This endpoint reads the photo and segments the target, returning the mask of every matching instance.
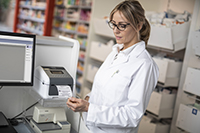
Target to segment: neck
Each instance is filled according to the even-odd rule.
[[[140,42],[140,40],[136,40],[138,41],[135,41],[130,44],[124,44],[124,46],[121,50],[127,49],[128,48],[134,45],[139,42]]]

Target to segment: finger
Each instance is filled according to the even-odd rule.
[[[73,97],[70,97],[69,100],[74,103],[79,101],[78,100],[78,99]]]

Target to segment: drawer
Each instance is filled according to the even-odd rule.
[[[172,118],[174,107],[176,96],[176,94],[171,94],[159,93],[154,91],[151,96],[149,103],[147,107],[147,111],[151,112],[156,115],[158,116],[156,117],[163,118]]]
[[[170,27],[161,26],[151,25],[151,29],[150,36],[148,43],[148,45],[157,47],[167,49],[174,51],[177,51],[185,48],[187,41],[189,31],[190,23],[191,22],[185,22],[185,23],[177,25]]]
[[[159,75],[158,82],[162,83],[165,86],[177,87],[179,83],[180,76],[182,67],[182,62],[173,60],[171,59],[165,58],[161,58],[153,57],[154,61],[155,61],[159,68]]]
[[[198,56],[200,56],[200,44],[199,46],[200,38],[200,31],[195,31],[194,33],[193,31],[192,39],[193,47],[195,51],[195,54]]]
[[[182,129],[183,129],[188,132],[195,133],[199,133],[200,129],[200,110],[196,109],[197,108],[190,106],[192,105],[188,105],[180,104],[178,115],[176,123],[176,126]]]
[[[139,126],[138,133],[169,133],[170,127],[170,125],[168,124],[157,123],[153,123],[149,120],[151,119],[146,116],[143,116],[142,120],[141,121]]]
[[[86,79],[91,82],[93,82],[95,75],[99,68],[90,64],[88,66]]]
[[[93,20],[94,28],[94,30],[96,34],[112,38],[115,38],[113,31],[109,26],[108,24],[108,20],[106,19],[101,19],[97,18]]]
[[[112,50],[112,45],[108,45],[98,42],[93,41],[91,44],[90,53],[90,57],[92,58],[100,61],[103,62]]]
[[[196,95],[200,96],[200,90],[199,88],[200,84],[199,80],[200,74],[200,70],[198,69],[193,68],[189,67],[188,67],[185,80],[184,86],[183,90],[184,88],[184,91],[186,91]]]

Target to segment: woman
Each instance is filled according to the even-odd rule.
[[[89,101],[80,99],[73,98],[69,98],[67,102],[68,107],[74,111],[87,112],[85,120],[87,126],[92,132],[99,133],[136,133],[141,119],[147,107],[151,94],[157,83],[158,75],[158,67],[152,59],[149,53],[146,51],[145,46],[148,40],[150,32],[150,26],[144,15],[144,10],[138,1],[132,0],[127,0],[120,3],[114,8],[110,14],[110,18],[109,25],[113,30],[116,40],[117,44],[113,46],[113,50],[108,56],[96,74],[93,84],[91,93],[89,99]]]

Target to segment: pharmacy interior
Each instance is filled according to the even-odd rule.
[[[151,31],[149,40],[146,48],[158,66],[159,68],[159,76],[157,85],[151,96],[147,109],[140,123],[138,133],[196,133],[200,131],[200,88],[199,90],[200,83],[198,82],[200,74],[200,0],[139,0],[145,10],[145,14],[151,26]],[[123,0],[10,0],[10,4],[7,10],[7,16],[4,22],[9,24],[12,28],[13,32],[33,34],[40,38],[36,42],[40,49],[36,49],[36,52],[41,52],[38,58],[44,55],[40,50],[44,50],[49,57],[44,57],[44,60],[55,58],[48,51],[60,50],[61,48],[57,46],[49,46],[47,51],[43,48],[44,44],[52,42],[59,43],[64,43],[63,41],[74,43],[75,49],[65,49],[70,52],[69,62],[75,64],[74,68],[69,67],[69,71],[73,71],[72,76],[74,79],[74,92],[77,98],[84,98],[91,90],[95,75],[100,66],[112,50],[112,46],[116,43],[113,31],[108,27],[109,14],[114,7]],[[4,87],[0,92],[0,109],[6,117],[11,118],[20,112],[25,110],[37,100],[34,97],[35,95],[30,94],[31,87]],[[65,106],[65,110],[66,116],[74,132],[84,133],[89,132],[84,126],[83,122],[79,113],[73,113]],[[33,108],[27,111],[22,115],[31,115],[33,112]],[[78,41],[79,46],[75,45],[74,41],[65,39],[65,37],[74,39]],[[52,40],[48,37],[60,38],[64,40]],[[66,60],[62,60],[57,64],[61,64]],[[13,100],[20,104],[16,106]],[[74,63],[71,59],[78,60]],[[52,64],[46,61],[48,65]],[[66,53],[64,56],[68,56]],[[62,64],[67,66],[67,64]]]

